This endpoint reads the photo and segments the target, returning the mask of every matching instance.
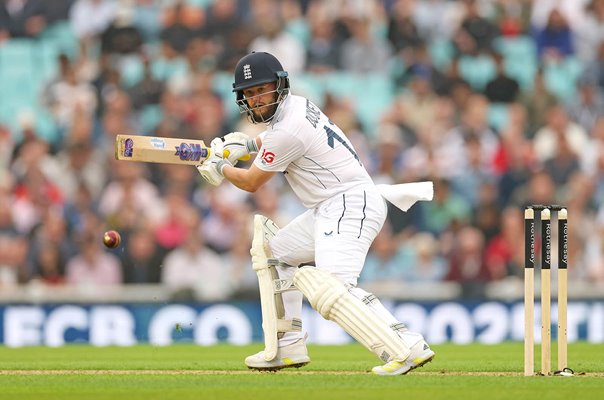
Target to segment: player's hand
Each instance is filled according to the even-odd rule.
[[[224,143],[225,157],[227,158],[233,163],[238,160],[246,161],[250,158],[249,154],[258,152],[258,148],[255,139],[250,138],[249,136],[241,132],[233,132],[228,134],[224,138]]]
[[[223,170],[226,165],[232,166],[232,163],[227,158],[223,158],[224,151],[222,139],[220,138],[216,138],[211,143],[210,157],[205,160],[201,165],[197,166],[197,169],[201,176],[209,183],[214,186],[218,186],[224,180]]]

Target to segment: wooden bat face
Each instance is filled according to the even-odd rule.
[[[173,138],[168,138],[134,135],[120,135],[116,135],[115,144],[115,159],[120,160],[156,163],[163,163],[189,165],[199,165],[210,156],[210,148],[206,147],[204,141],[200,140]]]

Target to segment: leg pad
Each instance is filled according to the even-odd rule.
[[[410,350],[398,334],[385,322],[381,319],[364,303],[350,293],[348,288],[336,278],[327,272],[313,267],[301,267],[294,276],[294,284],[308,299],[312,307],[320,313],[324,318],[335,322],[358,341],[385,362],[394,361],[403,361],[409,356]]]
[[[289,320],[284,319],[285,314],[281,292],[292,289],[292,281],[280,280],[275,265],[282,265],[279,261],[271,258],[272,254],[268,245],[269,240],[276,235],[279,229],[273,221],[261,215],[255,215],[254,220],[254,235],[250,252],[252,257],[252,266],[258,276],[262,315],[262,321],[265,343],[264,356],[267,362],[277,358],[278,344],[278,339],[284,332],[295,331],[301,331],[302,321],[296,318]]]

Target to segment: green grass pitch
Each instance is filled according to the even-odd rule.
[[[507,343],[499,345],[433,345],[437,355],[433,362],[404,376],[384,377],[371,375],[368,370],[377,363],[376,358],[359,345],[333,346],[309,346],[312,362],[304,368],[270,373],[250,372],[243,364],[244,357],[261,349],[261,345],[243,346],[224,345],[205,347],[183,344],[164,347],[144,346],[103,348],[73,345],[59,348],[31,347],[15,349],[0,347],[0,399],[82,399],[143,400],[158,399],[214,399],[311,400],[334,399],[515,399],[540,399],[602,398],[603,382],[602,345],[575,343],[569,345],[569,365],[577,373],[572,377],[522,377],[523,354],[522,343]],[[535,348],[536,368],[539,368],[540,351]]]

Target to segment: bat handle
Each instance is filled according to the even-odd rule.
[[[252,157],[248,154],[247,154],[237,159],[241,161],[246,161],[250,159]],[[227,149],[226,148],[223,152],[223,158],[228,158],[230,151]]]

